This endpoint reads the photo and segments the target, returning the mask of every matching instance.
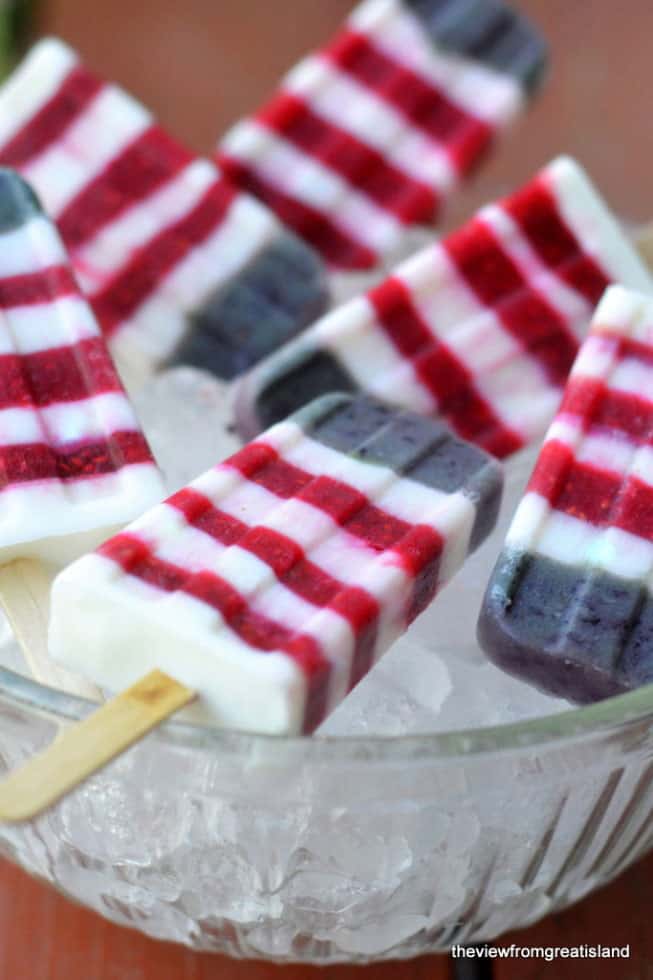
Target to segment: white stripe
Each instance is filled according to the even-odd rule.
[[[377,553],[337,524],[321,509],[295,499],[278,504],[281,498],[245,480],[229,494],[218,499],[212,498],[215,505],[250,525],[261,524],[283,533],[297,542],[313,561],[338,580],[351,585],[363,585],[362,579],[377,559]],[[292,447],[288,445],[298,425],[286,422],[277,426],[278,444],[287,443],[283,459],[317,476],[326,474],[335,479],[342,473],[350,486],[360,487],[363,482],[370,491],[373,485],[400,484],[388,497],[388,507],[395,506],[405,515],[402,519],[407,520],[412,513],[417,518],[419,508],[413,501],[413,493],[425,507],[429,506],[429,514],[419,513],[421,523],[431,514],[438,516],[436,526],[447,532],[447,520],[456,525],[459,537],[457,544],[465,539],[470,512],[467,500],[463,504],[455,494],[450,513],[446,513],[451,496],[435,490],[428,490],[411,480],[398,481],[394,472],[381,466],[360,463],[307,437],[300,438]],[[396,576],[390,567],[370,572],[370,591],[385,589],[389,579],[395,582]],[[409,577],[400,569],[395,569],[404,585]],[[392,562],[392,556],[386,555],[383,562]],[[264,441],[274,443],[265,434]],[[403,487],[405,499],[401,499]]]
[[[339,479],[361,492],[376,506],[390,515],[413,526],[419,524],[430,526],[441,534],[444,545],[440,571],[441,581],[447,581],[462,564],[467,553],[476,510],[470,499],[465,496],[464,491],[452,494],[422,485],[408,477],[400,477],[391,469],[376,463],[368,464],[343,454],[307,437],[285,455],[289,462],[316,476],[326,474],[333,479]],[[346,552],[342,557],[342,564],[350,562],[348,536],[344,540]],[[388,548],[385,560],[392,562],[392,548]],[[360,543],[354,543],[352,550],[360,549]]]
[[[635,579],[646,578],[653,568],[653,543],[614,527],[601,529],[585,521],[549,508],[545,500],[537,494],[531,492],[526,495],[522,504],[528,502],[531,520],[531,526],[526,533],[516,534],[512,529],[506,542],[509,546],[558,561],[568,566],[578,567],[585,575],[589,575],[591,569],[600,569],[616,576]],[[526,509],[520,505],[518,516],[521,522],[526,525]]]
[[[387,629],[393,635],[398,623],[404,623],[407,604],[414,581],[400,565],[392,561],[392,555],[385,553],[380,557],[371,558],[370,551],[358,541],[359,547],[352,547],[346,536],[336,534],[326,539],[311,552],[311,559],[329,574],[351,586],[362,588],[375,597],[379,605],[379,641],[377,649],[379,655],[385,643],[383,635]]]
[[[9,310],[0,311],[0,354],[20,353],[27,354],[45,351],[53,348],[72,345],[84,340],[100,337],[100,332],[93,315],[85,300],[79,294],[59,298],[52,302],[22,307],[13,307]]]
[[[570,413],[561,411],[557,415],[546,433],[545,445],[550,442],[554,441],[559,442],[575,451],[585,435],[583,420],[579,417]]]
[[[123,320],[110,345],[119,353],[122,347],[134,345],[155,362],[163,360],[171,354],[189,328],[188,315],[198,308],[210,293],[233,280],[257,254],[280,234],[279,224],[269,211],[245,195],[238,195],[231,202],[222,220],[208,237],[197,245],[164,276],[160,277],[155,291],[148,296],[127,320]],[[75,256],[76,264],[82,270],[80,278],[85,289],[94,297],[125,265],[125,244],[120,248],[120,229],[115,224],[102,236],[103,242],[96,241]],[[170,216],[170,224],[190,211],[199,201],[201,194],[198,189],[191,198],[187,195],[183,214]],[[133,246],[139,230],[135,221],[129,230],[134,233],[129,244]],[[159,215],[156,233],[164,231],[165,226]],[[112,240],[111,251],[105,249],[109,236]],[[192,167],[204,168],[206,161],[199,162]],[[139,228],[144,234],[146,227],[145,221]],[[140,211],[149,210],[147,201]]]
[[[634,462],[637,446],[624,437],[612,432],[603,432],[595,430],[590,430],[577,447],[575,457],[578,462],[625,477]]]
[[[496,367],[475,378],[475,389],[491,406],[495,414],[499,416],[503,423],[521,435],[525,442],[530,442],[544,432],[554,416],[563,394],[562,388],[554,386],[548,379],[544,371],[535,360],[524,353]]]
[[[326,476],[330,479],[341,481],[371,500],[376,500],[397,477],[393,470],[385,466],[367,463],[329,447],[316,439],[306,436],[303,440],[290,449],[285,455],[286,462],[298,467],[315,478]]]
[[[591,549],[595,546],[601,534],[601,530],[588,522],[579,520],[568,514],[551,509],[546,520],[541,527],[536,543],[536,549],[537,553],[563,563],[573,565],[585,564],[588,560]]]
[[[496,312],[479,301],[443,248],[435,244],[399,266],[394,276],[406,285],[411,295],[411,301],[424,324],[429,328],[435,340],[444,342],[451,351],[474,376],[494,371],[518,357],[524,359],[524,349],[503,325]]]
[[[45,216],[36,216],[20,226],[0,234],[0,279],[14,276],[39,272],[53,265],[68,264],[67,256],[56,229]]]
[[[118,431],[139,431],[138,424],[127,398],[121,393],[105,393],[82,401],[63,403],[47,406],[37,410],[33,408],[9,408],[0,410],[0,444],[5,445],[17,445],[35,442],[43,442],[54,447],[61,448],[94,438],[110,438],[111,434]]]
[[[439,145],[410,124],[406,117],[375,93],[341,70],[326,57],[318,54],[302,60],[283,80],[281,89],[306,100],[311,110],[336,127],[343,128],[364,143],[381,152],[386,159],[411,177],[442,193],[450,189],[456,178],[450,158]]]
[[[280,498],[255,482],[243,478],[230,492],[218,497],[212,494],[211,499],[214,505],[238,520],[250,526],[263,522],[268,514],[280,506]]]
[[[119,329],[111,339],[111,346],[118,356],[132,346],[137,348],[156,364],[170,356],[190,327],[188,316],[200,306],[211,293],[234,280],[250,261],[280,233],[279,225],[270,212],[245,195],[238,195],[230,205],[224,219],[208,237],[194,248],[164,276],[160,277],[155,291],[148,296],[128,319],[122,321]]]
[[[271,529],[292,539],[308,555],[318,545],[329,537],[343,532],[326,513],[296,498],[291,498],[282,502],[276,497],[277,508],[269,508],[255,521],[259,525]]]
[[[561,215],[579,241],[585,253],[594,258],[613,280],[635,289],[640,289],[650,295],[653,291],[653,281],[645,265],[583,170],[575,161],[567,157],[558,157],[541,173],[555,195]]]
[[[130,96],[113,85],[105,85],[82,113],[66,131],[63,137],[23,169],[24,176],[36,188],[49,214],[57,217],[71,201],[153,121],[150,114]]]
[[[164,496],[164,489],[160,475],[152,463],[128,465],[116,473],[61,483],[55,479],[8,485],[0,494],[0,554],[5,562],[16,557],[35,557],[58,563],[68,562],[91,549]]]
[[[637,478],[649,486],[653,488],[653,448],[648,446],[642,446],[639,450],[632,466],[631,475]]]
[[[629,579],[646,579],[653,570],[653,543],[635,535],[615,527],[610,527],[599,534],[587,558],[592,566],[602,569],[614,575]]]
[[[439,47],[423,28],[418,18],[408,13],[400,0],[368,0],[355,9],[349,19],[349,24],[354,28],[370,35],[376,45],[392,59],[414,71],[446,93],[451,100],[467,112],[494,125],[501,126],[509,122],[522,107],[524,99],[519,84],[512,78],[469,58],[448,52]]]
[[[506,546],[517,551],[535,551],[535,542],[550,513],[550,507],[547,500],[539,494],[530,491],[525,493],[518,506],[506,536]]]
[[[437,245],[425,250],[399,267],[396,274],[409,288],[413,304],[422,320],[431,330],[435,338],[444,342],[452,353],[471,374],[475,388],[503,423],[530,441],[542,433],[551,420],[559,403],[562,391],[549,381],[539,364],[504,327],[495,311],[479,302],[441,246]],[[586,322],[590,313],[586,309],[585,316]]]
[[[144,534],[145,539],[157,541],[156,556],[192,573],[210,571],[227,581],[247,602],[252,611],[280,623],[290,629],[313,636],[326,657],[331,661],[334,672],[331,683],[330,698],[334,705],[346,694],[354,646],[354,636],[348,620],[331,610],[322,610],[306,601],[279,581],[269,564],[238,544],[226,547],[207,534],[189,525],[184,525],[183,530],[176,534],[164,533],[157,527],[152,535]],[[248,526],[255,526],[259,522],[253,521]],[[174,527],[174,518],[169,528]]]
[[[416,374],[410,361],[401,355],[378,321],[373,307],[368,298],[363,296],[354,299],[324,317],[292,344],[284,348],[283,355],[291,363],[296,350],[311,349],[314,345],[333,352],[361,389],[387,397],[390,392],[393,401],[426,414],[434,412],[435,400]]]
[[[99,229],[96,235],[73,253],[76,267],[84,289],[94,293],[100,290],[113,275],[127,264],[136,251],[146,245],[164,229],[187,215],[198,203],[204,194],[217,178],[217,171],[209,161],[196,160],[186,167],[172,179],[140,201],[132,205],[108,225]]]
[[[609,379],[609,389],[635,395],[645,401],[653,402],[653,363],[647,363],[635,356],[626,356],[619,361]]]
[[[592,325],[592,333],[599,336],[605,332],[627,336],[633,339],[653,346],[653,303],[650,296],[614,284],[607,289],[597,308]]]
[[[529,286],[562,316],[566,324],[580,340],[585,335],[593,308],[587,300],[576,290],[570,287],[544,264],[521,232],[518,225],[500,205],[492,204],[481,209],[477,218],[488,226],[498,241],[501,249],[519,269]]]
[[[0,144],[5,144],[52,98],[61,85],[65,77],[78,62],[76,54],[62,42],[54,38],[46,38],[34,46],[29,53],[0,89]]]
[[[284,456],[289,449],[305,438],[303,429],[297,422],[293,421],[292,417],[276,424],[259,436],[254,442],[257,445],[265,445],[275,450],[279,455]],[[224,464],[229,464],[227,459]]]
[[[384,252],[396,246],[403,233],[403,227],[398,220],[363,195],[351,189],[344,179],[314,158],[308,156],[257,122],[248,119],[239,123],[228,133],[222,146],[226,153],[252,164],[261,178],[303,203],[327,215],[334,224],[352,238],[377,251]]]
[[[422,317],[436,337],[452,343],[464,324],[486,312],[486,307],[478,299],[441,245],[436,244],[423,249],[399,265],[393,274],[407,286],[414,304]]]
[[[352,631],[347,622],[336,613],[323,611],[320,617],[322,625],[328,623],[329,629],[321,636],[316,634],[311,627],[311,620],[317,615],[316,608],[303,600],[281,584],[268,564],[246,550],[236,545],[223,550],[212,564],[211,571],[227,581],[246,601],[255,614],[267,616],[289,629],[313,635],[323,653],[332,665],[334,675],[331,682],[329,698],[332,708],[344,695],[351,670],[351,660],[354,648]],[[280,599],[284,614],[274,601]]]
[[[618,341],[612,338],[595,334],[593,325],[592,330],[580,349],[571,373],[571,378],[575,379],[583,377],[601,380],[607,382],[618,361],[619,353],[619,346]]]
[[[35,443],[44,443],[48,442],[40,413],[31,408],[9,408],[0,410],[0,442],[1,446]]]
[[[299,667],[285,654],[255,650],[237,637],[215,610],[183,593],[165,593],[123,573],[111,560],[92,554],[57,579],[50,639],[54,657],[113,690],[120,690],[157,665],[201,693],[195,710],[198,720],[237,729],[245,728],[276,733],[298,732],[301,728],[307,689]],[[131,648],[136,631],[140,641],[129,657],[121,656],[123,648]],[[115,623],[110,625],[117,609],[122,623],[118,637]],[[89,654],[88,644],[81,639],[93,636],[93,654]],[[75,618],[67,615],[71,606],[79,610]]]
[[[258,253],[279,235],[280,229],[276,220],[269,211],[252,198],[242,194],[237,196],[229,206],[223,220],[205,240],[197,245],[183,261],[179,263],[161,281],[161,289],[171,302],[188,312],[198,308],[211,292],[234,279]]]

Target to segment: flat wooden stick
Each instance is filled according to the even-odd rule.
[[[49,655],[47,643],[47,631],[50,589],[55,572],[38,561],[20,559],[0,568],[0,601],[14,632],[32,674],[39,682],[66,692],[99,702],[104,700],[101,690],[92,683],[56,664]]]
[[[193,699],[196,693],[159,670],[154,670],[116,697],[108,701],[86,719],[63,730],[47,749],[35,756],[0,783],[0,821],[13,823],[30,820],[51,806],[160,723]]]

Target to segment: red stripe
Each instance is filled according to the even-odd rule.
[[[571,468],[574,462],[574,453],[568,446],[556,440],[549,439],[543,445],[527,487],[527,491],[537,493],[551,503],[558,499],[563,490]]]
[[[240,188],[255,196],[276,213],[284,225],[292,229],[303,239],[310,244],[334,267],[349,269],[368,269],[376,265],[379,257],[372,249],[358,242],[339,228],[322,212],[285,193],[263,178],[253,168],[242,161],[224,154],[217,154],[217,162],[229,179]]]
[[[473,116],[451,101],[446,94],[375,47],[368,37],[346,30],[321,54],[333,61],[339,68],[372,90],[380,98],[389,103],[409,120],[411,124],[444,148],[459,172],[468,172],[478,161],[488,148],[493,136],[493,129],[485,122]]]
[[[578,350],[578,342],[569,329],[563,317],[536,292],[502,248],[501,244],[490,229],[482,220],[474,219],[459,231],[449,236],[442,244],[460,274],[482,302],[494,311],[507,330],[539,363],[554,384],[563,387]]]
[[[158,589],[168,592],[180,591],[205,603],[219,612],[231,630],[235,632],[244,643],[262,652],[281,650],[290,656],[304,672],[309,686],[308,703],[305,719],[305,730],[309,731],[316,727],[325,716],[328,682],[331,666],[313,637],[290,630],[281,623],[257,613],[249,606],[246,599],[228,582],[217,574],[207,571],[193,573],[156,557],[142,541],[130,534],[120,534],[101,546],[100,553],[119,564],[127,574],[134,576]]]
[[[610,430],[625,435],[635,442],[644,442],[649,443],[653,441],[653,391],[650,398],[645,398],[632,393],[609,388],[599,379],[578,376],[571,378],[566,390],[560,411],[580,417],[586,430],[591,427]]]
[[[60,215],[57,222],[61,234],[68,248],[72,250],[82,245],[131,206],[138,202],[173,178],[194,159],[192,154],[157,125],[152,125],[128,146],[70,202]]]
[[[54,96],[43,105],[0,151],[0,164],[16,168],[24,167],[32,160],[61,138],[65,131],[86,108],[103,87],[104,83],[80,66],[75,66],[66,76]]]
[[[348,132],[314,113],[308,104],[295,95],[283,92],[257,114],[256,119],[277,134],[346,179],[348,183],[406,224],[432,222],[436,216],[438,201],[435,191],[427,185],[411,177],[390,163],[383,155]]]
[[[259,526],[252,527],[214,507],[210,501],[192,489],[186,488],[169,499],[167,503],[181,511],[191,525],[228,547],[236,544],[269,565],[280,583],[306,601],[319,608],[329,608],[349,622],[355,637],[355,647],[352,668],[351,687],[372,667],[376,643],[379,611],[377,600],[363,589],[340,582],[308,559],[302,548],[290,538],[272,529]]]
[[[647,540],[653,542],[653,488],[636,477],[630,476],[622,489],[613,518],[614,525],[634,535]]]
[[[92,305],[105,332],[110,334],[129,318],[160,284],[163,277],[187,257],[192,250],[206,240],[222,223],[237,192],[221,177],[206,191],[200,200],[188,214],[164,229],[130,258],[127,263],[91,301]]]
[[[474,386],[474,377],[446,346],[435,337],[414,307],[409,289],[402,281],[391,276],[367,295],[375,309],[379,323],[399,352],[412,362],[417,375],[436,400],[439,412],[460,435],[500,457],[508,456],[522,446],[522,441],[518,435],[508,428],[492,410],[491,405],[479,395]]]
[[[379,553],[391,549],[408,575],[415,578],[436,574],[444,543],[440,533],[426,525],[412,525],[383,511],[372,503],[359,491],[341,482],[325,476],[314,476],[282,460],[272,447],[262,444],[252,443],[228,459],[225,464],[237,469],[250,480],[284,499],[295,497],[326,513],[345,530],[363,542],[368,548]]]
[[[138,431],[112,433],[110,438],[59,450],[44,444],[7,445],[0,447],[0,489],[12,484],[55,479],[66,482],[94,477],[114,472],[128,465],[143,463],[153,463],[153,458],[143,435]]]
[[[616,346],[616,353],[620,359],[631,358],[642,362],[644,366],[653,367],[653,343],[645,341],[640,341],[611,330],[602,328],[600,331],[592,331],[598,340],[603,340],[612,341]]]
[[[610,282],[610,278],[593,258],[584,253],[581,245],[560,215],[555,194],[548,184],[545,177],[539,177],[503,202],[503,206],[519,226],[522,232],[544,263],[548,266],[564,281],[586,298],[592,306],[596,305]]]
[[[0,355],[0,409],[15,407],[42,407],[55,403],[76,401],[107,392],[119,392],[123,390],[111,358],[101,337],[84,339],[73,345],[26,354],[12,354]]]
[[[35,272],[17,275],[0,279],[0,308],[7,309],[22,306],[40,304],[50,302],[64,296],[79,294],[79,289],[71,269],[68,265],[55,265]]]
[[[554,509],[580,520],[599,526],[609,525],[616,500],[623,482],[622,476],[576,460],[570,448],[556,440],[549,440],[543,447],[534,472],[529,483],[528,489],[544,497]]]

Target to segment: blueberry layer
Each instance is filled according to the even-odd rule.
[[[242,373],[299,333],[325,311],[329,298],[324,268],[317,254],[293,235],[285,234],[268,246],[256,256],[236,279],[207,298],[201,307],[190,317],[190,329],[173,355],[172,362],[197,365],[224,379],[230,379]]]
[[[589,703],[630,689],[643,681],[653,657],[653,646],[645,650],[646,638],[653,636],[653,616],[645,587],[634,581],[622,579],[603,571],[565,565],[545,557],[505,550],[498,561],[486,593],[478,627],[479,642],[490,658],[502,668],[551,693],[579,703]],[[642,609],[648,610],[642,623]]]
[[[287,417],[309,403],[315,398],[335,392],[354,393],[357,389],[356,383],[341,365],[337,358],[325,350],[302,350],[299,356],[283,363],[281,372],[264,386],[258,395],[256,402],[256,413],[259,431],[263,430]]]
[[[42,209],[39,201],[32,189],[15,171],[5,168],[0,168],[0,233],[8,232],[23,225],[35,216],[42,214]]]
[[[473,500],[476,507],[476,516],[469,549],[476,548],[494,526],[501,498],[503,482],[501,466],[483,451],[457,438],[443,423],[389,405],[363,394],[349,398],[345,396],[320,399],[299,413],[297,417],[308,434],[330,447],[369,462],[390,467],[396,472],[428,487],[447,493],[462,492]]]
[[[547,63],[547,48],[545,42],[528,20],[501,0],[402,0],[421,21],[436,44],[453,52],[473,58],[514,78],[530,94],[536,89]]]

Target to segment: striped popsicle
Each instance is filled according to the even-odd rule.
[[[479,625],[479,640],[490,657],[501,667],[538,686],[576,702],[589,702],[653,682],[653,357],[653,299],[617,286],[611,288],[599,305],[591,329],[574,365],[560,410],[548,432],[525,495],[516,514],[488,589]]]
[[[502,458],[542,435],[555,412],[570,369],[597,302],[609,284],[616,281],[644,291],[653,291],[651,275],[581,168],[569,158],[558,158],[513,195],[481,209],[464,227],[406,261],[377,287],[326,315],[311,328],[263,362],[241,381],[236,406],[238,428],[247,439],[317,395],[331,391],[366,391],[426,415],[439,415],[460,435]]]
[[[443,201],[488,151],[498,132],[512,121],[536,89],[546,61],[545,44],[526,20],[501,0],[367,0],[355,9],[332,42],[298,64],[283,80],[277,94],[254,115],[236,124],[219,143],[217,159],[232,181],[261,199],[320,253],[332,267],[348,270],[371,268],[398,249],[409,226],[430,224],[438,217]]]
[[[361,396],[334,395],[322,398],[272,429],[129,526],[126,530],[61,573],[54,585],[49,647],[56,659],[115,691],[157,666],[199,693],[199,709],[210,722],[238,729],[283,733],[311,732],[371,667],[487,535],[495,523],[502,487],[501,466],[481,451],[455,438],[444,425]]]
[[[39,193],[49,215],[56,220],[76,274],[117,357],[147,369],[175,361],[197,364],[224,378],[232,378],[303,328],[325,309],[328,298],[322,262],[314,252],[281,225],[271,212],[226,181],[213,162],[198,158],[169,135],[140,104],[115,85],[102,81],[82,64],[73,50],[55,39],[39,42],[0,90],[0,163],[18,169]]]
[[[16,173],[0,168],[0,563],[32,556],[49,562],[65,562],[90,549],[164,495],[163,483],[118,376],[95,319],[77,285],[56,229],[46,218],[34,194]]]

